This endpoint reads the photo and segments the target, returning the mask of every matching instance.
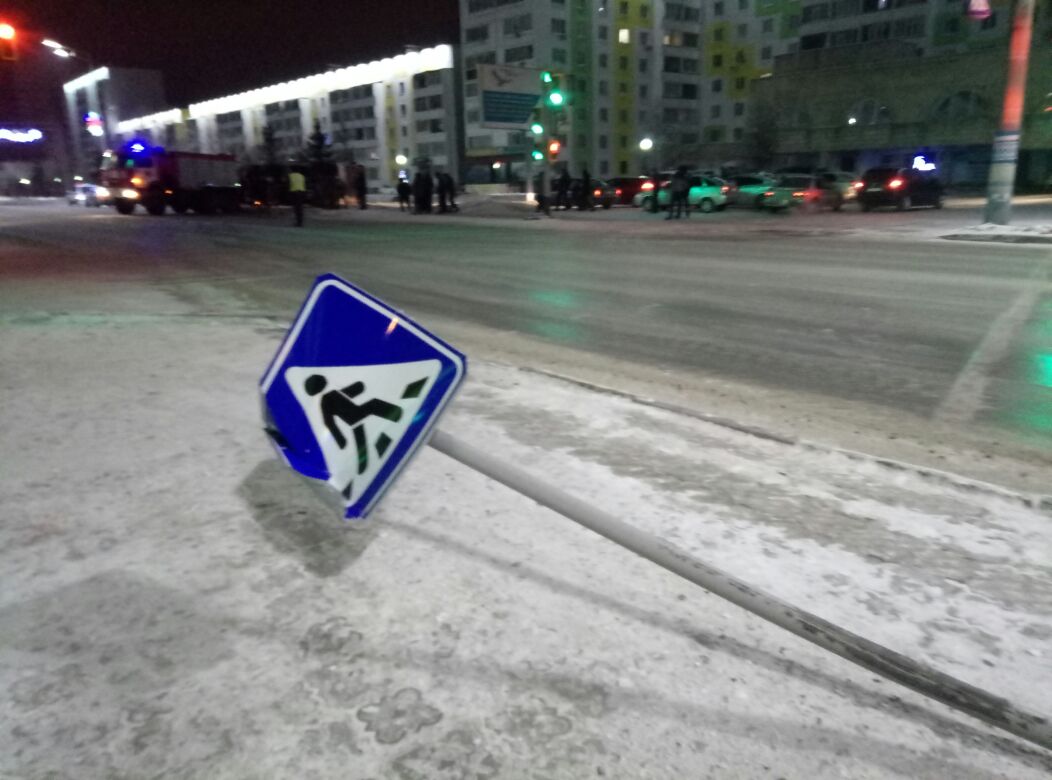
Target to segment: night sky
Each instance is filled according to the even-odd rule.
[[[323,71],[330,65],[349,65],[402,52],[406,45],[424,46],[458,40],[457,0],[288,0],[138,0],[0,0],[0,17],[89,54],[97,64],[152,68],[163,71],[170,105],[179,105]]]

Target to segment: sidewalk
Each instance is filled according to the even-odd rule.
[[[422,451],[366,528],[349,527],[327,514],[307,487],[278,464],[260,432],[255,386],[283,331],[265,320],[196,318],[173,305],[166,314],[114,317],[41,314],[0,324],[0,412],[7,456],[0,474],[0,568],[6,573],[0,604],[0,725],[9,736],[0,774],[104,776],[394,778],[947,778],[1040,778],[1052,771],[1052,758],[824,653],[600,539],[430,450]],[[1052,715],[1044,682],[1052,677],[1052,518],[1008,499],[761,438],[511,367],[477,362],[442,427],[808,609],[1040,713]]]

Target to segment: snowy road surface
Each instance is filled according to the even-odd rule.
[[[205,315],[164,291],[128,284],[121,306],[68,305],[11,314],[0,329],[0,423],[3,428],[0,625],[0,773],[16,777],[80,777],[619,778],[1043,778],[1052,772],[1051,757],[826,654],[667,574],[432,451],[423,451],[365,530],[349,528],[325,513],[309,490],[280,467],[260,434],[255,385],[283,330],[272,319]],[[820,615],[1049,716],[1052,672],[1052,518],[1010,500],[831,454],[773,442],[501,364],[478,360],[444,427]]]

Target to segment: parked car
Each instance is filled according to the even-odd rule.
[[[689,175],[688,206],[706,213],[726,208],[730,186],[723,180],[715,177],[695,175]],[[659,208],[667,208],[672,200],[669,190],[670,181],[665,181],[661,186],[650,190],[642,190],[633,201],[633,205],[650,208],[650,201],[656,191],[657,203]]]
[[[728,195],[729,202],[735,205],[759,208],[764,205],[764,193],[773,187],[778,182],[775,178],[762,174],[746,174],[733,177],[728,180],[730,188]]]
[[[862,186],[859,191],[859,203],[864,212],[880,206],[893,206],[900,210],[923,205],[942,209],[943,201],[943,187],[941,181],[932,174],[911,169],[882,167],[867,170],[862,177]]]
[[[103,204],[95,184],[81,182],[74,185],[72,189],[67,192],[67,200],[70,205],[80,205],[94,207],[98,207]]]
[[[592,198],[595,205],[609,210],[618,201],[620,194],[617,188],[612,184],[600,179],[592,179]]]
[[[616,200],[615,202],[622,205],[632,205],[635,197],[642,189],[646,183],[652,181],[650,177],[644,176],[638,176],[634,177],[614,177],[608,181],[615,188]]]
[[[819,171],[818,175],[822,181],[839,192],[844,203],[855,201],[863,185],[861,179],[853,173],[840,171]]]
[[[632,198],[632,206],[639,207],[645,204],[649,209],[649,201],[647,197],[667,184],[671,177],[673,172],[663,172],[653,176],[649,176],[645,178],[638,191]]]
[[[782,176],[775,185],[764,193],[764,208],[774,211],[784,210],[793,207],[801,207],[813,209],[828,208],[839,211],[844,201],[837,187],[818,175],[791,174]]]

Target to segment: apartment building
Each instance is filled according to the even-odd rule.
[[[355,160],[365,165],[370,183],[393,186],[400,172],[424,165],[449,171],[459,178],[461,145],[459,87],[455,78],[453,46],[442,45],[243,92],[123,121],[117,126],[121,140],[144,137],[159,145],[191,151],[233,154],[246,163],[263,163],[264,129],[271,128],[279,158],[293,160],[305,148],[316,124],[328,138],[337,161]]]

